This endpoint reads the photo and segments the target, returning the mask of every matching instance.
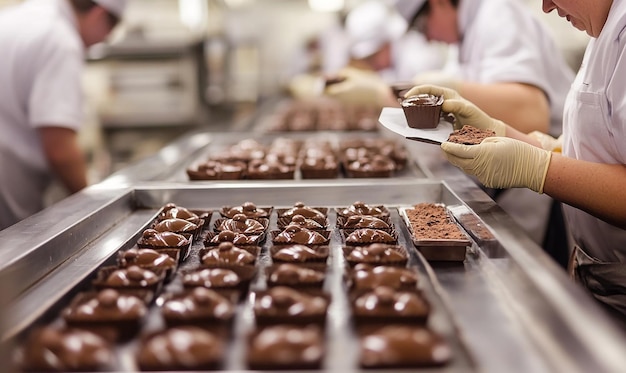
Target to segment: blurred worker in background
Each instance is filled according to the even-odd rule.
[[[346,20],[346,31],[349,43],[348,49],[350,59],[347,67],[335,73],[338,77],[347,78],[344,82],[332,85],[325,91],[326,95],[334,97],[346,103],[354,103],[382,107],[396,104],[395,98],[390,95],[390,85],[397,82],[408,81],[417,73],[442,66],[445,60],[445,51],[442,46],[428,43],[424,37],[414,31],[408,32],[408,23],[388,1],[370,0],[360,4],[350,11]]]
[[[478,145],[469,146],[444,142],[441,147],[449,161],[491,188],[527,188],[539,193],[545,193],[563,202],[567,223],[576,245],[571,257],[570,274],[595,297],[616,320],[626,329],[626,195],[623,190],[626,183],[626,94],[626,40],[623,35],[626,24],[626,2],[610,0],[543,0],[543,10],[548,13],[555,10],[576,28],[587,32],[591,37],[580,69],[568,95],[564,110],[563,135],[557,139],[550,136],[528,136],[486,113],[454,91],[428,85],[415,87],[408,94],[428,93],[445,95],[443,109],[456,115],[460,125],[471,125],[478,128],[494,130],[497,137],[488,138]],[[562,154],[554,149],[562,149]]]
[[[389,103],[389,84],[401,81],[409,81],[416,73],[440,67],[445,62],[445,47],[427,42],[424,36],[414,31],[407,32],[407,23],[388,1],[380,0],[368,0],[356,6],[347,13],[342,28],[334,27],[321,33],[318,40],[319,54],[308,61],[322,61],[318,65],[318,70],[311,74],[298,74],[291,82],[291,91],[293,95],[300,98],[315,97],[322,94],[323,84],[320,84],[324,77],[352,77],[344,83],[334,84],[324,93],[344,101],[359,105],[370,105],[378,107],[394,104],[395,100]]]
[[[574,75],[559,50],[547,27],[538,20],[524,4],[515,0],[397,0],[396,6],[414,28],[425,34],[428,39],[458,45],[458,60],[456,64],[448,64],[445,70],[426,72],[413,77],[414,84],[433,84],[453,89],[493,117],[504,121],[523,133],[549,133],[557,137],[561,132],[563,106]],[[491,194],[501,207],[519,223],[538,244],[542,245],[555,260],[565,267],[568,259],[567,239],[563,226],[560,205],[544,195],[539,195],[523,189],[511,190],[489,190]]]
[[[119,21],[128,0],[29,0],[0,11],[0,49],[2,53],[0,60],[0,143],[0,169],[4,172],[0,182],[0,230],[5,228],[43,209],[43,196],[53,177],[57,177],[70,193],[77,192],[87,186],[86,163],[77,140],[77,132],[81,125],[83,114],[83,96],[81,81],[86,47],[104,41]]]

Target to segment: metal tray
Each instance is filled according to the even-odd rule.
[[[453,342],[455,359],[446,367],[422,371],[540,372],[563,371],[579,372],[596,371],[620,371],[626,354],[626,341],[609,320],[583,291],[572,284],[496,205],[464,178],[443,182],[431,180],[403,179],[388,180],[383,187],[377,183],[354,183],[344,180],[335,184],[322,182],[222,183],[140,183],[124,188],[101,184],[69,198],[38,215],[0,233],[5,261],[0,266],[0,282],[13,284],[10,288],[4,287],[2,296],[11,299],[0,308],[2,344],[17,343],[34,325],[52,321],[77,292],[91,285],[90,275],[103,265],[111,264],[117,251],[128,248],[152,220],[160,207],[169,202],[195,209],[210,209],[252,201],[261,206],[288,207],[298,200],[312,206],[342,207],[359,200],[392,208],[392,224],[401,230],[400,239],[408,248],[412,245],[408,231],[403,226],[397,207],[429,202],[468,207],[464,212],[475,215],[488,224],[500,249],[495,254],[474,242],[462,263],[428,263],[420,252],[414,249],[409,265],[424,278],[423,289],[436,311],[429,323]],[[344,297],[338,296],[331,307],[327,332],[328,354],[323,371],[357,371],[354,337],[348,326],[348,307]],[[244,344],[235,343],[229,351],[227,368],[243,369]],[[236,333],[243,333],[251,326],[250,301],[249,297],[235,321]],[[334,274],[325,286],[332,292],[344,294],[340,276]],[[342,260],[333,246],[329,268],[343,271]],[[339,231],[334,227],[332,245],[337,245]],[[122,360],[128,365],[128,351]]]
[[[60,324],[59,311],[68,304],[67,299],[80,292],[90,290],[88,279],[93,278],[98,269],[116,259],[116,252],[134,246],[142,230],[149,226],[160,212],[159,207],[168,201],[192,209],[208,209],[214,211],[210,221],[205,227],[205,232],[209,232],[214,223],[220,218],[219,209],[226,205],[237,205],[249,200],[263,206],[264,199],[261,194],[245,196],[231,192],[229,198],[214,196],[228,191],[220,189],[219,193],[202,190],[182,190],[134,190],[131,209],[131,217],[140,211],[144,219],[136,233],[132,234],[101,264],[93,263],[93,268],[83,274],[83,280],[75,282],[65,294],[55,294],[56,300],[51,307],[39,310],[40,315],[14,337],[18,345],[23,337],[34,327],[43,324]],[[322,371],[358,371],[358,342],[349,311],[345,272],[348,268],[341,251],[343,244],[340,230],[336,226],[337,215],[334,208],[346,205],[356,201],[343,199],[339,201],[329,197],[327,205],[316,200],[315,205],[328,207],[329,227],[333,227],[329,239],[330,256],[327,265],[327,274],[323,288],[333,298],[327,315],[326,332],[327,353],[322,366]],[[391,213],[390,219],[399,232],[398,243],[406,248],[409,255],[408,267],[417,272],[421,278],[419,287],[433,308],[427,326],[444,337],[453,350],[453,358],[446,367],[414,369],[415,371],[458,372],[469,372],[478,370],[454,318],[454,311],[445,304],[444,297],[434,283],[436,278],[426,262],[413,248],[395,205],[387,197],[370,201],[363,199],[367,204],[383,204]],[[254,330],[254,319],[252,315],[253,293],[267,288],[265,272],[272,264],[270,254],[271,240],[266,240],[257,263],[257,276],[250,285],[250,293],[239,306],[233,328],[234,337],[227,349],[224,370],[245,370],[246,336]],[[116,345],[116,370],[138,371],[134,358],[139,336],[128,342]],[[152,333],[164,327],[157,306],[153,305],[142,329],[141,335]],[[187,260],[179,265],[179,272],[188,270],[197,266],[199,261],[198,253],[204,247],[200,238],[194,242]],[[278,208],[290,208],[296,201],[289,192],[267,203]],[[161,291],[162,297],[182,290],[181,278],[176,278]],[[442,192],[440,183],[424,184],[424,195],[436,196]],[[268,231],[277,228],[277,209],[271,215]],[[192,202],[183,202],[197,193],[199,198]],[[350,193],[351,198],[366,197],[361,193]],[[101,238],[106,239],[107,233]],[[301,195],[296,200],[302,200]]]
[[[399,212],[405,225],[409,231],[413,243],[416,247],[428,261],[464,262],[467,250],[471,246],[472,242],[469,238],[465,239],[419,239],[413,234],[407,213],[407,210],[415,208],[411,206],[409,207],[400,207]],[[468,236],[464,230],[454,219],[450,213],[448,207],[444,206],[450,217],[450,222],[458,227],[459,231]]]

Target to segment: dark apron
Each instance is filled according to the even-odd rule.
[[[570,276],[578,283],[585,287],[598,302],[621,327],[626,332],[626,263],[619,263],[603,262],[592,257],[586,254],[577,244],[570,258],[568,268]]]

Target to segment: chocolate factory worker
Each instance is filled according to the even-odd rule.
[[[445,60],[445,49],[440,45],[428,43],[424,36],[414,31],[407,32],[407,22],[388,1],[378,0],[368,0],[354,7],[347,15],[345,25],[348,43],[349,60],[346,68],[335,72],[340,77],[348,78],[343,82],[329,87],[325,93],[347,103],[381,106],[397,104],[389,88],[392,83],[410,80],[416,73],[430,70],[442,66]]]
[[[0,168],[3,173],[0,183],[0,230],[5,228],[43,209],[43,196],[53,177],[57,177],[70,192],[76,192],[87,186],[86,165],[77,140],[77,132],[81,126],[83,109],[83,93],[81,89],[81,78],[86,48],[105,39],[118,22],[127,0],[29,0],[4,8],[0,13],[0,49],[2,53],[0,60],[0,148]]]
[[[576,28],[591,36],[579,71],[567,97],[564,110],[563,133],[559,140],[546,136],[539,138],[528,136],[499,120],[492,118],[452,90],[443,91],[446,98],[443,109],[456,114],[461,123],[495,130],[497,136],[483,141],[480,145],[466,146],[444,142],[441,147],[450,162],[476,177],[487,186],[498,188],[528,188],[539,193],[544,193],[563,202],[567,223],[576,245],[570,263],[571,274],[595,296],[622,324],[626,326],[626,195],[624,188],[626,181],[626,40],[623,36],[626,29],[626,2],[610,0],[543,0],[544,12],[556,11]],[[443,92],[441,87],[420,86],[412,89],[408,94]],[[561,147],[562,153],[551,151]]]
[[[509,124],[524,133],[537,131],[557,136],[561,134],[563,106],[574,76],[546,26],[534,16],[528,6],[517,0],[397,0],[396,7],[409,21],[413,27],[424,33],[428,39],[458,45],[457,64],[447,64],[447,70],[422,73],[413,78],[415,84],[433,84],[454,89],[488,114]],[[562,267],[566,266],[568,257],[567,238],[565,231],[557,227],[563,226],[561,206],[546,196],[541,196],[526,190],[490,190],[490,194],[498,203],[530,236],[536,243],[542,246]]]

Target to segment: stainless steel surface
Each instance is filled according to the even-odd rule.
[[[134,167],[120,172],[104,182],[0,233],[2,257],[10,259],[0,264],[0,281],[14,283],[10,310],[11,332],[3,334],[3,339],[9,338],[45,312],[45,307],[64,296],[64,292],[75,286],[145,223],[155,209],[168,202],[196,208],[209,208],[251,200],[260,205],[286,205],[302,200],[311,205],[326,206],[342,206],[358,200],[392,206],[406,206],[421,202],[439,202],[473,215],[488,226],[495,239],[489,245],[473,244],[463,265],[442,266],[424,265],[419,269],[429,278],[433,293],[450,314],[478,369],[485,372],[620,372],[626,362],[626,339],[587,294],[571,282],[537,245],[524,234],[520,227],[471,180],[447,163],[435,145],[406,142],[416,163],[428,179],[413,177],[406,178],[318,181],[230,182],[188,182],[180,177],[181,169],[203,156],[213,144],[227,138],[219,134],[193,133]],[[342,355],[341,343],[334,343],[332,353]],[[230,136],[245,138],[245,133]]]
[[[433,292],[454,321],[464,342],[479,370],[490,372],[596,371],[614,371],[623,364],[626,350],[623,338],[584,293],[572,285],[562,273],[542,261],[543,254],[532,257],[533,246],[519,247],[525,243],[523,237],[513,239],[509,234],[518,231],[513,227],[502,227],[507,219],[493,207],[490,214],[503,219],[490,220],[490,215],[483,216],[505,250],[504,254],[494,258],[474,244],[464,264],[455,266],[429,266],[418,260],[420,271],[429,277]],[[453,205],[465,205],[452,188],[438,180],[390,180],[385,186],[348,183],[340,186],[323,183],[293,183],[223,184],[198,185],[159,182],[138,184],[128,190],[120,191],[103,206],[85,211],[81,197],[65,202],[64,211],[83,211],[87,216],[53,236],[84,237],[82,247],[42,280],[22,292],[10,307],[11,334],[15,334],[45,312],[46,307],[61,299],[86,276],[103,262],[150,220],[157,208],[168,202],[196,208],[213,208],[252,200],[259,205],[287,206],[301,199],[311,205],[330,206],[344,206],[360,199],[370,203],[391,206],[405,206],[427,201]],[[32,236],[21,236],[21,247],[39,247],[38,252],[48,253],[59,248],[59,242],[49,237],[41,242]],[[25,272],[25,263],[31,263],[30,271],[42,266],[42,262],[32,262],[26,256],[13,265]],[[84,224],[84,220],[97,222],[101,231],[93,236],[93,226]],[[343,354],[339,343],[333,349],[335,354]],[[524,255],[510,250],[524,250]],[[476,188],[467,182],[465,188]],[[467,192],[460,188],[460,195]]]
[[[252,134],[245,132],[240,133],[226,132],[209,133],[197,131],[190,134],[173,144],[165,148],[154,156],[132,166],[119,171],[103,182],[108,183],[121,181],[128,182],[157,181],[176,182],[189,182],[185,169],[206,160],[210,155],[214,155],[244,139],[253,139],[264,145],[269,145],[273,139],[279,137],[302,140],[314,138],[325,139],[336,145],[342,140],[347,139],[381,137],[378,133],[357,132],[347,133],[324,132],[314,133],[270,134]],[[398,172],[392,179],[402,178],[406,179],[423,178],[427,177],[426,171],[420,168],[418,164],[411,161],[406,169]],[[324,179],[324,184],[343,184],[347,178],[339,177],[335,179]],[[365,182],[371,182],[355,179],[349,179],[348,183],[361,184]],[[214,181],[194,181],[193,184],[212,183]],[[236,180],[227,184],[239,184],[242,180]],[[246,180],[247,183],[259,183],[259,181]],[[404,144],[403,139],[398,139],[399,144]],[[291,182],[300,181],[298,177]]]

